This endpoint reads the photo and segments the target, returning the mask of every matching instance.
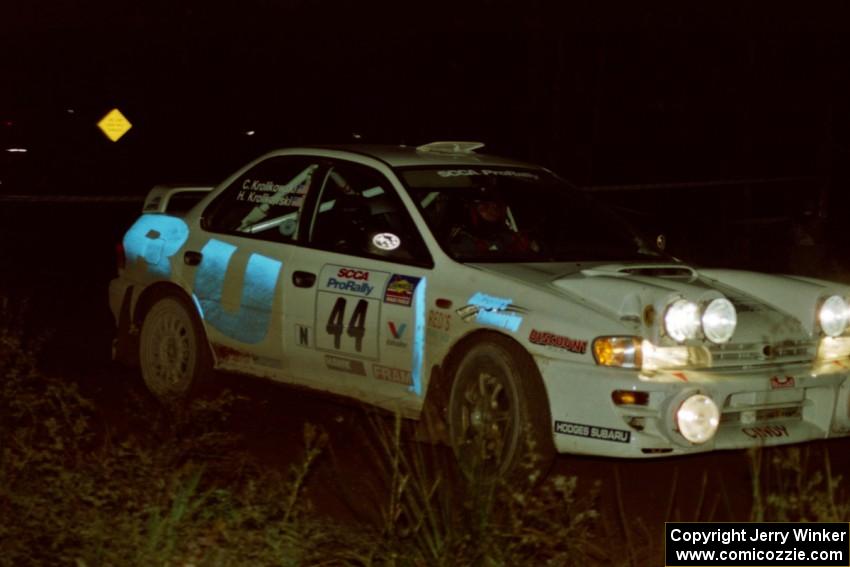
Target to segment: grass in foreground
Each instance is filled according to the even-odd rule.
[[[318,466],[333,466],[332,440],[321,428],[305,423],[300,456],[284,470],[262,464],[246,451],[244,441],[225,423],[238,399],[226,392],[216,399],[196,401],[183,415],[169,415],[148,405],[129,389],[121,411],[146,423],[139,434],[117,434],[73,381],[41,373],[37,365],[40,341],[18,332],[23,314],[0,302],[0,565],[172,565],[177,566],[278,565],[435,566],[446,565],[640,565],[661,563],[663,525],[646,525],[616,497],[614,508],[599,505],[601,488],[620,494],[619,476],[613,486],[579,490],[575,477],[553,477],[529,490],[503,484],[464,481],[446,450],[410,441],[405,422],[362,413],[362,424],[369,434],[376,492],[372,522],[339,525],[313,511],[307,489]],[[840,477],[832,473],[828,454],[817,445],[750,452],[753,521],[847,521],[850,505]],[[710,471],[704,475],[692,510],[673,505],[678,487],[675,480],[663,500],[668,520],[746,520],[717,514],[718,495],[708,489]]]

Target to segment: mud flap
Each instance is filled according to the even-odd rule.
[[[427,394],[420,418],[416,424],[414,438],[417,442],[449,446],[448,427],[446,417],[448,393],[443,386],[442,374],[440,367],[435,365],[432,369]]]
[[[139,345],[139,334],[132,321],[131,308],[134,286],[129,286],[125,291],[119,314],[117,326],[117,332],[112,345],[112,360],[128,366],[137,366],[139,363],[138,357]]]

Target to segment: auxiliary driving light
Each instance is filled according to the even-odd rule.
[[[695,394],[684,400],[676,413],[676,422],[680,433],[686,440],[694,444],[701,444],[710,440],[715,434],[719,424],[720,414],[718,407],[710,397],[700,394]]]
[[[688,339],[693,339],[698,335],[701,323],[700,318],[699,308],[697,304],[691,301],[684,299],[677,299],[667,307],[664,317],[664,327],[667,334],[677,342],[683,342]]]
[[[831,337],[835,337],[842,334],[847,327],[850,316],[850,309],[846,301],[841,297],[837,295],[832,295],[823,302],[818,313],[818,318],[821,328],[826,335]]]
[[[727,298],[716,298],[709,303],[705,309],[702,316],[702,321],[703,331],[705,335],[711,342],[719,344],[724,343],[730,340],[735,330],[737,323],[737,316],[735,307]]]

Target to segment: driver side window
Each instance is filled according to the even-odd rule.
[[[429,265],[432,260],[413,222],[395,191],[383,175],[367,167],[354,164],[335,164],[326,174],[309,232],[309,243],[316,247],[342,253],[421,265]]]
[[[280,156],[267,159],[244,172],[219,195],[205,210],[202,221],[203,228],[210,231],[284,243],[295,241],[298,230],[303,204],[308,192],[317,181],[319,166],[317,160],[301,157]]]

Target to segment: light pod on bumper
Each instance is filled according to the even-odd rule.
[[[734,306],[728,299],[720,297],[712,300],[706,307],[702,315],[702,326],[705,337],[712,342],[717,344],[721,344],[729,341],[734,333],[737,323],[737,314]]]
[[[693,444],[702,444],[712,439],[716,432],[720,421],[720,413],[718,407],[711,398],[702,394],[694,394],[685,399],[681,404],[675,414],[676,425],[680,434],[688,441]]]
[[[686,340],[696,338],[700,330],[701,322],[698,304],[685,299],[677,299],[667,306],[664,316],[664,329],[667,335],[677,342],[683,342]]]
[[[850,310],[846,301],[841,296],[835,295],[831,295],[822,303],[818,313],[818,321],[822,330],[827,336],[836,337],[840,335],[846,330],[850,316]]]

